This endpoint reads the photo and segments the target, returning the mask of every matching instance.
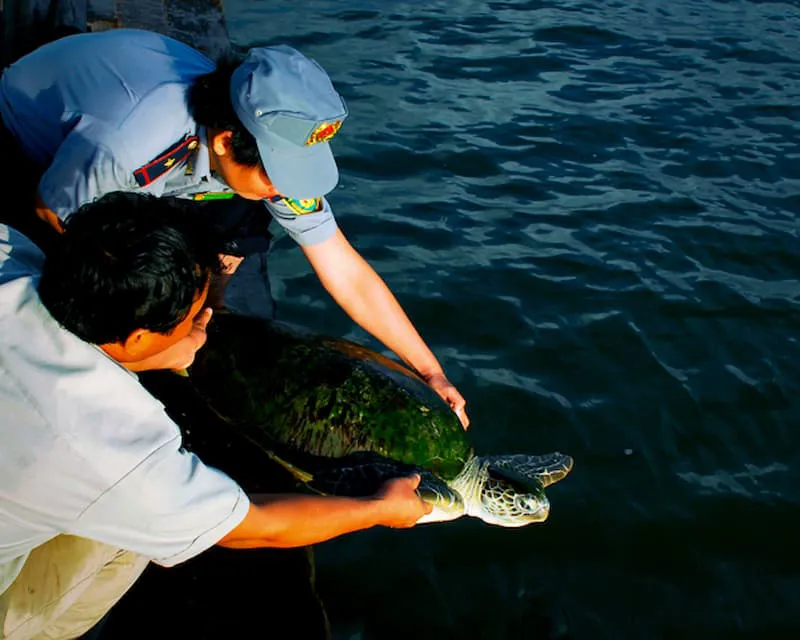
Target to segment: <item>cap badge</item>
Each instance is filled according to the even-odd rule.
[[[307,146],[322,142],[326,142],[333,138],[340,128],[342,124],[341,119],[336,121],[323,123],[316,127],[311,133],[305,143]]]

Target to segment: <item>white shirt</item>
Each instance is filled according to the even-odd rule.
[[[29,551],[61,533],[73,534],[137,552],[164,566],[171,566],[193,557],[216,543],[243,520],[250,503],[242,489],[230,477],[202,463],[195,455],[183,450],[179,428],[167,415],[162,404],[149,394],[133,375],[99,349],[61,328],[40,302],[36,288],[44,257],[35,245],[15,230],[0,224],[0,594],[16,578]]]

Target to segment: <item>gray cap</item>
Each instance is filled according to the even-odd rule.
[[[242,123],[255,138],[263,165],[272,183],[282,195],[295,199],[309,199],[323,196],[332,190],[338,182],[338,170],[328,142],[337,132],[347,115],[347,109],[343,99],[334,88],[326,72],[314,61],[289,46],[254,47],[232,75],[230,89],[234,109]]]

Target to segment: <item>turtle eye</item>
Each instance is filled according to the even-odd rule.
[[[515,507],[521,512],[531,514],[549,508],[549,502],[546,497],[529,494],[519,494],[514,497]]]

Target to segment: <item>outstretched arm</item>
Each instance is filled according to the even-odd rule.
[[[384,281],[347,240],[338,228],[333,236],[322,243],[301,247],[324,287],[345,312],[358,324],[395,353],[406,363],[418,371],[429,384],[454,409],[466,430],[470,422],[464,410],[465,399],[446,377],[440,364],[419,334]]]
[[[415,491],[420,481],[419,476],[391,479],[377,495],[366,498],[356,498],[291,494],[261,494],[252,496],[249,512],[238,526],[218,542],[220,546],[232,548],[258,548],[263,547],[286,548],[311,545],[329,540],[342,535],[380,525],[397,528],[410,528],[424,515],[432,510],[431,506],[420,499]]]

